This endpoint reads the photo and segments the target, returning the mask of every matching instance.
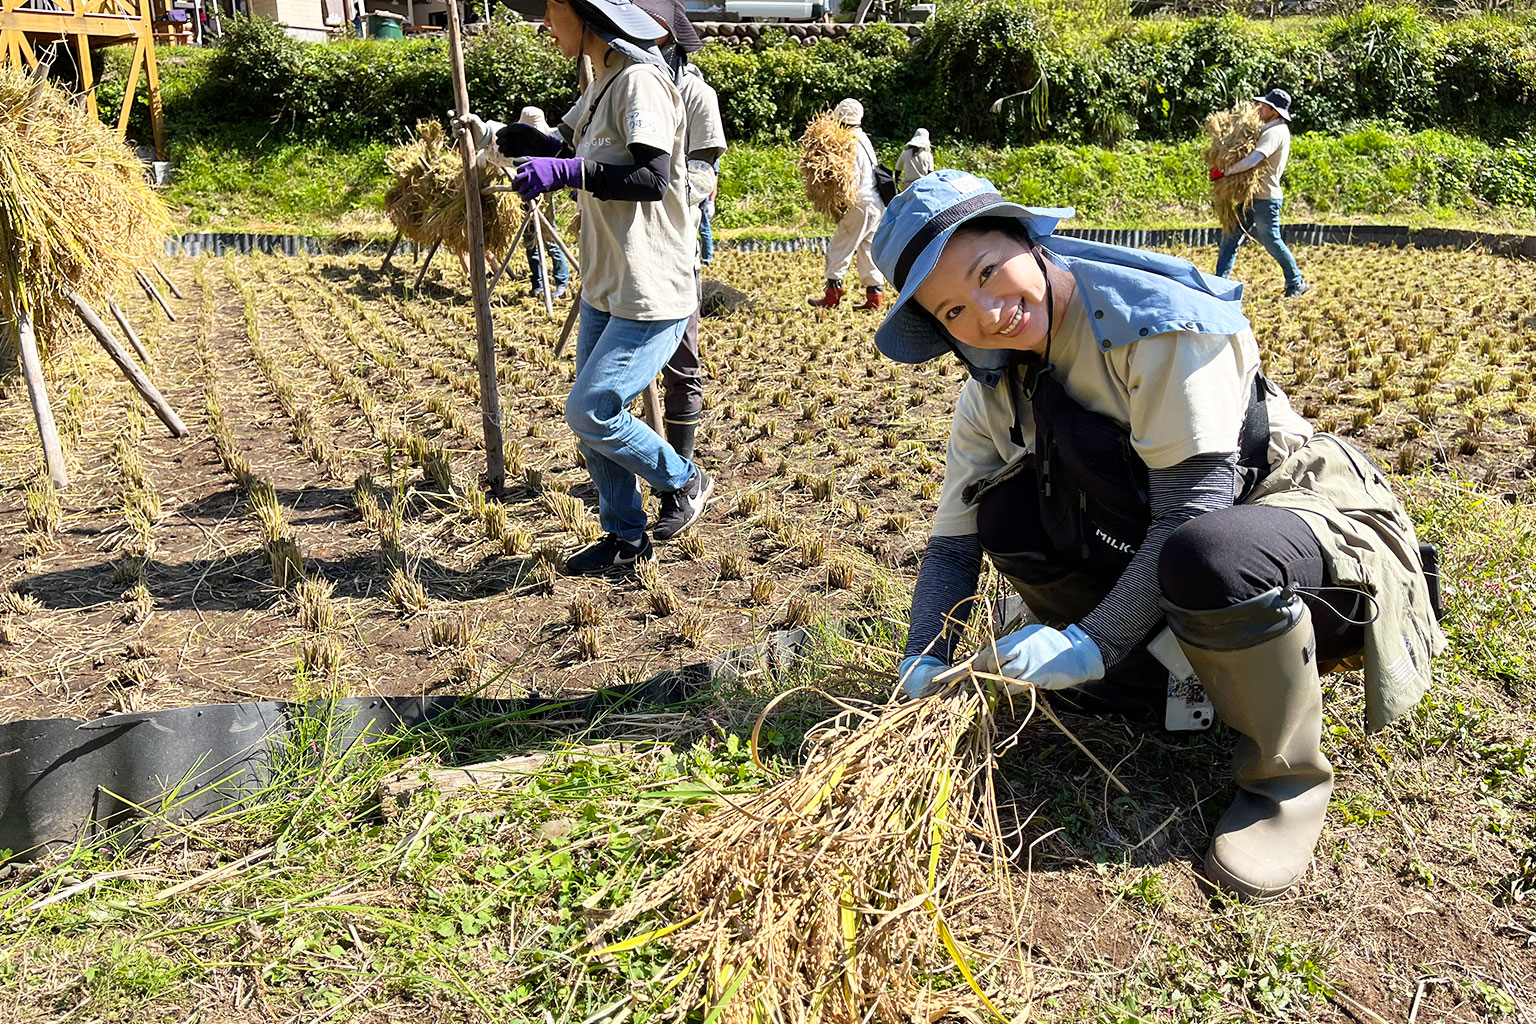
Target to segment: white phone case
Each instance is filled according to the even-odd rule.
[[[1169,731],[1204,731],[1211,727],[1215,720],[1214,710],[1195,672],[1171,631],[1165,627],[1146,647],[1169,672],[1165,710],[1165,729]]]

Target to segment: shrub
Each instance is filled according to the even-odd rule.
[[[1437,106],[1435,72],[1439,58],[1439,43],[1433,24],[1414,7],[1384,7],[1368,3],[1356,12],[1334,20],[1324,31],[1323,41],[1337,57],[1353,89],[1355,117],[1389,117],[1413,125],[1427,125]]]

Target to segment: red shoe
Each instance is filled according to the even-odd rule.
[[[881,289],[877,287],[866,287],[866,298],[864,302],[853,307],[856,310],[870,310],[877,311],[881,309],[883,300],[883,293]]]
[[[809,305],[813,307],[828,308],[834,308],[838,306],[845,290],[840,285],[829,281],[826,286],[825,295],[820,299],[809,299]]]

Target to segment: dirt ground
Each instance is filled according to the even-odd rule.
[[[9,721],[250,699],[437,692],[552,693],[652,675],[820,618],[888,618],[899,627],[941,480],[949,412],[963,374],[946,360],[916,369],[881,360],[872,346],[873,315],[805,307],[821,276],[817,255],[723,253],[709,274],[752,295],[754,306],[703,322],[709,402],[699,450],[720,484],[716,501],[690,539],[663,546],[656,573],[619,581],[564,578],[559,559],[596,535],[594,497],[561,414],[573,364],[552,354],[559,328],[516,282],[499,293],[496,310],[509,488],[497,499],[483,494],[472,312],[457,268],[409,295],[410,264],[381,277],[376,258],[182,260],[167,268],[185,295],[171,324],[139,298],[128,306],[155,357],[153,374],[192,432],[173,440],[83,339],[65,338],[51,354],[52,391],[74,483],[55,497],[44,485],[24,388],[11,380],[0,413],[0,716]],[[1340,772],[1333,810],[1311,877],[1282,905],[1250,910],[1213,900],[1197,877],[1210,827],[1230,794],[1223,735],[1172,736],[1122,720],[1064,719],[1132,790],[1122,798],[1050,724],[1033,721],[1003,763],[1003,798],[1029,824],[1032,989],[1042,1015],[1117,1020],[1536,1020],[1536,846],[1531,847],[1529,679],[1464,650],[1427,701],[1381,737],[1362,733],[1358,675],[1328,676],[1328,753]],[[1536,345],[1536,280],[1528,265],[1475,254],[1301,248],[1312,294],[1283,303],[1272,265],[1250,253],[1239,262],[1269,372],[1307,416],[1367,447],[1414,489],[1426,468],[1500,508],[1529,508],[1536,451],[1530,356]],[[1003,930],[995,908],[977,908],[963,928],[977,949]],[[1495,564],[1496,553],[1464,551],[1458,565]],[[303,575],[277,585],[296,553]]]

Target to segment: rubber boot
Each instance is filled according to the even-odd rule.
[[[1221,719],[1240,735],[1232,765],[1238,796],[1218,822],[1205,863],[1207,876],[1221,887],[1254,900],[1272,899],[1286,892],[1307,872],[1326,817],[1333,781],[1332,767],[1321,751],[1322,703],[1311,614],[1295,593],[1277,588],[1229,608],[1196,612],[1164,603],[1168,621]]]
[[[666,441],[685,461],[693,462],[697,427],[697,422],[683,423],[666,420],[665,425]]]
[[[883,292],[881,288],[876,286],[868,286],[866,290],[866,296],[865,301],[853,307],[856,310],[868,310],[877,311],[881,309],[883,298]]]
[[[841,282],[829,280],[826,283],[826,289],[824,295],[821,299],[809,299],[809,305],[813,307],[834,308],[838,306],[844,293]]]

